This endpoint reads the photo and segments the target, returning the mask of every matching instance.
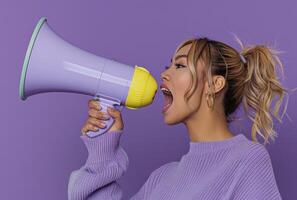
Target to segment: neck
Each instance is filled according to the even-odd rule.
[[[217,141],[224,140],[233,137],[233,135],[228,129],[227,123],[224,114],[215,110],[213,111],[208,110],[203,112],[203,110],[199,110],[199,111],[195,113],[186,120],[185,123],[188,130],[189,136],[191,142],[198,142]]]
[[[246,137],[242,134],[241,133],[233,137],[218,141],[198,142],[190,142],[189,145],[189,149],[187,153],[186,152],[185,157],[193,155],[200,155],[206,153],[211,153],[219,151],[223,149],[227,150],[227,149],[231,150],[232,149],[234,145],[240,145],[239,143],[248,141]]]

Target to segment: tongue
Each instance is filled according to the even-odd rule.
[[[167,106],[167,105],[172,103],[173,99],[171,95],[164,95],[165,99],[164,103],[164,107]]]

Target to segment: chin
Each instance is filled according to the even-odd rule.
[[[164,118],[164,122],[169,125],[175,125],[183,122],[181,119],[173,118],[168,115],[166,116],[165,114]]]
[[[179,122],[173,121],[169,121],[165,119],[164,122],[168,125],[175,125],[181,123]]]

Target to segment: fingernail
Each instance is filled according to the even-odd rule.
[[[98,127],[94,127],[94,131],[98,131],[100,129]]]
[[[109,119],[110,118],[109,115],[105,114],[103,115],[105,119]]]
[[[105,127],[106,125],[106,123],[102,122],[101,121],[101,125]]]

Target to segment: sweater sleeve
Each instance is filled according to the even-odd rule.
[[[124,173],[127,169],[129,164],[129,160],[127,155],[124,149],[119,144],[120,140],[123,130],[119,131],[114,131],[108,132],[104,134],[94,138],[90,138],[84,135],[80,136],[86,147],[88,151],[88,157],[84,165],[79,169],[72,172],[69,179],[68,188],[68,200],[93,200],[107,199],[120,200],[122,197],[122,191],[117,181]]]
[[[278,188],[274,174],[271,160],[268,152],[265,147],[261,144],[256,144],[252,149],[252,150],[248,152],[244,159],[242,163],[242,173],[237,186],[234,196],[234,200],[280,200],[282,199]]]

